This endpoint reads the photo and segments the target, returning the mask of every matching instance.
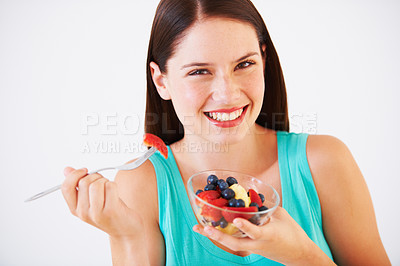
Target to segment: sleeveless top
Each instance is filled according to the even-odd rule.
[[[243,257],[232,254],[216,246],[208,238],[193,231],[192,227],[198,223],[193,212],[177,164],[168,145],[168,157],[166,161],[158,151],[150,158],[155,170],[157,181],[159,216],[159,225],[165,241],[166,265],[211,265],[215,266],[238,265],[283,265],[260,255],[253,254]],[[308,135],[278,131],[277,135],[278,157],[282,197],[282,206],[303,229],[312,240],[332,259],[332,255],[323,233],[320,203],[307,160],[306,153],[306,143]]]

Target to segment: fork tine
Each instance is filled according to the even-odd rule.
[[[142,164],[158,150],[154,147],[152,147],[141,156],[136,160],[134,162],[116,167],[115,168],[119,170],[132,170],[138,167]]]

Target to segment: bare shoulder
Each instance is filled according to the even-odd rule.
[[[307,157],[312,176],[320,199],[323,215],[327,217],[330,213],[328,211],[330,206],[338,204],[340,200],[345,200],[352,194],[357,194],[358,190],[364,195],[369,195],[367,186],[360,170],[356,162],[347,146],[342,141],[335,137],[326,135],[309,135],[306,147]]]
[[[337,138],[329,135],[309,135],[306,147],[307,157],[312,175],[322,204],[323,203],[340,195],[346,198],[349,193],[354,193],[357,191],[362,191],[362,193],[369,195],[368,189],[363,176],[347,145]]]
[[[307,142],[307,157],[311,166],[314,168],[321,168],[332,167],[337,168],[338,163],[343,164],[349,163],[348,159],[352,157],[350,151],[346,145],[342,141],[335,137],[327,135],[309,135]]]
[[[363,187],[366,186],[360,170],[357,165],[349,149],[342,141],[335,137],[326,135],[309,135],[306,147],[307,157],[312,175],[322,206],[326,206],[325,203],[335,198],[339,195],[345,196],[350,191],[355,188],[359,189],[361,183]]]
[[[129,206],[128,204],[136,204],[135,202],[142,194],[146,194],[150,192],[155,193],[151,195],[157,195],[157,189],[156,176],[154,168],[151,162],[148,160],[138,168],[131,170],[127,170],[119,171],[115,177],[115,181],[117,184],[121,199]],[[131,163],[137,159],[126,162]]]
[[[311,172],[320,201],[321,206],[323,230],[333,255],[336,263],[340,265],[389,265],[390,263],[380,238],[377,225],[371,197],[366,183],[360,169],[347,146],[340,140],[335,137],[323,135],[309,135],[306,147],[307,157]],[[368,253],[363,252],[368,249]]]

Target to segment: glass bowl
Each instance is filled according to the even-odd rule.
[[[190,202],[193,210],[200,224],[204,226],[212,226],[223,232],[236,237],[246,237],[246,234],[238,229],[232,222],[236,218],[240,217],[248,220],[254,224],[260,226],[266,223],[279,204],[280,198],[275,189],[269,185],[252,176],[242,173],[224,170],[209,170],[197,173],[190,177],[187,185]],[[223,179],[234,192],[234,198],[230,198],[233,193],[223,193],[227,186],[221,183],[223,190],[219,189],[219,185],[214,183],[215,189],[209,185],[207,193],[203,193],[207,185],[208,179],[212,175],[217,176],[208,180],[219,180]],[[238,185],[234,184],[231,178],[227,181],[228,177],[233,177],[237,180]],[[262,206],[256,205],[252,202],[262,202]],[[236,205],[240,198],[243,201],[240,205]],[[214,190],[213,193],[208,191]],[[260,198],[258,200],[256,195]]]

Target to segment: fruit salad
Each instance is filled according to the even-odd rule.
[[[257,225],[259,218],[258,214],[253,213],[268,210],[268,208],[263,205],[265,198],[263,194],[257,193],[254,189],[245,190],[232,175],[226,179],[219,179],[216,175],[212,174],[207,177],[207,184],[205,185],[203,190],[200,189],[196,191],[196,195],[204,201],[219,208],[215,208],[204,203],[199,200],[196,200],[196,204],[199,208],[198,218],[208,225],[212,226],[225,233],[232,235],[240,230],[232,223],[235,218],[244,218]]]

